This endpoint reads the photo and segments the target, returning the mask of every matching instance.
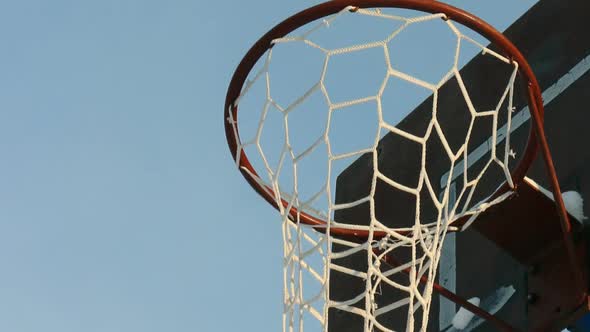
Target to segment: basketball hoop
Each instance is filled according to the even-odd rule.
[[[283,221],[285,290],[283,326],[285,331],[303,330],[305,325],[319,326],[327,332],[329,311],[341,310],[363,318],[365,331],[394,329],[380,319],[394,310],[407,310],[406,331],[426,330],[433,289],[454,298],[457,302],[489,320],[502,330],[511,331],[511,327],[434,283],[441,250],[447,233],[461,230],[469,226],[481,213],[511,197],[523,180],[540,147],[548,171],[561,220],[565,243],[571,243],[569,221],[563,203],[543,130],[543,103],[540,89],[532,69],[519,51],[503,34],[472,14],[438,1],[410,0],[336,0],[311,7],[283,21],[259,39],[243,58],[233,76],[227,92],[224,111],[225,132],[230,150],[239,170],[255,191],[279,211]],[[391,66],[389,43],[410,26],[433,20],[444,21],[444,27],[456,35],[458,55],[461,43],[469,43],[478,48],[492,60],[503,63],[510,74],[495,109],[482,111],[471,101],[456,60],[439,82],[427,82]],[[367,148],[336,155],[330,151],[330,119],[321,135],[306,150],[295,152],[288,141],[294,135],[307,135],[303,132],[289,132],[289,114],[314,93],[324,96],[327,101],[326,113],[329,119],[332,114],[348,107],[369,102],[376,103],[379,122],[374,144]],[[427,170],[427,144],[432,137],[438,137],[450,162],[450,174],[462,162],[466,165],[471,129],[476,118],[488,117],[494,121],[490,134],[492,138],[490,159],[480,174],[464,183],[457,203],[450,202],[448,184],[439,198]],[[383,49],[386,60],[386,78],[377,94],[334,103],[325,86],[326,67],[331,57],[367,49]],[[326,57],[319,79],[311,88],[289,105],[280,105],[272,96],[268,74],[272,50],[277,44],[299,42],[317,50]],[[381,98],[388,81],[392,77],[432,91],[434,101],[424,134],[416,135],[384,120]],[[339,48],[327,48],[311,40],[310,36],[343,15],[361,15],[398,22],[401,27],[396,27],[385,39]],[[415,186],[405,185],[387,176],[379,167],[379,140],[385,133],[392,133],[422,147],[422,162],[414,171],[418,180]],[[463,143],[456,149],[451,148],[437,119],[436,97],[439,89],[451,79],[457,82],[472,120]],[[370,165],[371,189],[366,196],[352,202],[334,202],[330,183],[332,163],[340,159],[364,156]],[[522,81],[527,92],[526,98],[533,122],[526,147],[516,166],[510,167],[510,126],[514,89],[516,80]],[[416,198],[416,214],[409,223],[391,227],[375,215],[375,193],[377,186],[384,186]],[[321,145],[328,146],[326,157],[327,179],[322,177],[321,190],[308,201],[299,196],[297,170],[298,164]],[[244,139],[240,138],[239,106],[257,80],[266,84],[265,99],[255,136]],[[278,166],[269,164],[259,138],[267,116],[271,111],[284,117],[285,132],[278,158]],[[331,270],[363,281],[364,287],[355,298],[335,300],[330,293]],[[496,189],[479,202],[472,197],[475,189],[489,167],[498,167],[505,177],[497,183]],[[337,220],[335,211],[354,208],[361,205],[369,206],[370,220]],[[381,284],[395,288],[404,295],[384,304],[377,300]],[[353,255],[366,255],[366,266],[355,270],[337,262]],[[398,8],[422,12],[423,16],[405,17],[382,12],[374,8]],[[494,45],[497,51],[482,45],[460,31],[458,25],[474,31]],[[420,216],[420,200],[431,200],[435,212],[428,216]],[[261,156],[262,169],[256,169],[246,153],[249,146]],[[293,170],[292,185],[285,186],[279,174],[290,165]],[[508,128],[505,132],[499,132],[498,117],[505,117]],[[306,294],[303,289],[307,277],[313,281],[312,294]],[[325,206],[317,208],[320,195],[328,197]],[[399,282],[402,274],[407,282]],[[573,247],[568,247],[568,253],[573,253]],[[261,61],[261,68],[254,70]]]

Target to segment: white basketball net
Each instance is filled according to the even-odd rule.
[[[444,25],[457,36],[455,63],[440,82],[430,83],[409,75],[391,65],[390,57],[394,55],[387,45],[409,27],[429,21],[445,19],[445,15],[440,14],[409,18],[386,14],[380,11],[348,8],[303,32],[275,40],[275,47],[267,52],[263,65],[246,83],[236,105],[249,93],[251,85],[262,81],[266,86],[265,102],[257,114],[261,114],[253,137],[242,137],[238,145],[238,156],[250,148],[259,158],[265,174],[255,179],[266,186],[281,207],[284,245],[284,300],[283,331],[337,331],[338,320],[349,316],[362,321],[363,331],[391,331],[401,327],[407,331],[426,330],[437,268],[445,236],[459,217],[469,216],[473,219],[489,206],[507,198],[508,193],[490,202],[471,202],[475,188],[490,165],[497,165],[503,169],[506,181],[512,186],[508,163],[511,153],[509,139],[514,82],[517,75],[517,66],[506,58],[480,44],[460,31],[452,20],[446,20]],[[389,110],[382,108],[380,100],[388,79],[383,82],[380,91],[375,95],[334,103],[325,84],[327,65],[332,57],[372,48],[382,48],[385,52],[387,77],[400,79],[432,91],[433,97],[432,113],[425,135],[420,137],[402,130],[385,120],[383,115]],[[427,171],[426,144],[430,137],[438,136],[451,162],[449,172],[456,172],[457,168],[468,163],[469,150],[475,148],[468,145],[473,125],[472,121],[462,146],[457,151],[451,148],[437,119],[437,93],[440,87],[451,78],[456,79],[472,119],[490,116],[494,124],[489,134],[491,138],[489,158],[478,176],[470,180],[465,177],[454,201],[449,200],[449,188],[453,178],[449,176],[443,192],[436,192]],[[274,99],[270,75],[273,50],[278,44],[297,43],[320,50],[326,57],[320,78],[312,88],[289,105],[282,105]],[[462,43],[469,43],[480,48],[483,53],[514,68],[495,110],[481,110],[473,104],[459,72],[458,59]],[[346,112],[348,107],[369,102],[376,103],[379,122],[373,145],[368,148],[335,155],[331,149],[331,116],[336,112]],[[312,41],[313,34],[328,27],[335,20],[344,15],[363,15],[402,23],[383,40],[336,49],[327,49]],[[423,149],[422,163],[415,171],[419,178],[417,187],[409,187],[386,176],[379,170],[378,141],[387,133],[392,133],[421,145]],[[334,202],[332,164],[339,160],[364,155],[372,159],[372,178],[369,196],[351,202]],[[305,131],[289,131],[289,116],[299,111],[299,107],[312,93],[321,93],[326,101],[327,109],[314,109],[313,112],[327,112],[328,121],[320,137],[302,151],[295,151],[289,143],[295,135],[306,135]],[[396,228],[386,226],[387,222],[377,219],[374,198],[377,182],[381,182],[393,189],[416,197],[416,206],[406,207],[417,211],[412,226]],[[303,200],[299,191],[302,185],[298,175],[298,166],[321,145],[326,145],[327,176],[316,194]],[[364,243],[356,243],[323,234],[297,220],[289,220],[288,213],[291,207],[304,211],[327,221],[326,232],[333,228],[369,231],[369,235]],[[276,137],[280,150],[277,164],[270,163],[265,148],[260,142],[268,112],[279,112],[284,120],[284,137]],[[362,204],[369,204],[370,217],[368,221],[334,220],[335,211],[353,208]],[[354,280],[348,290],[353,295],[343,299],[341,293],[331,292],[330,276]],[[428,199],[438,210],[434,219],[425,220],[420,213],[420,204]],[[395,256],[400,249],[408,253],[398,267],[387,265],[380,259],[385,255]],[[386,316],[402,311],[408,322],[392,322]],[[498,119],[500,112],[508,112],[506,125],[499,130]],[[293,173],[288,183],[281,182],[281,174],[286,168]],[[397,290],[395,295],[381,296],[383,286]],[[252,110],[240,108],[240,120],[247,118]],[[351,265],[350,258],[363,256],[363,262]],[[375,232],[385,232],[387,236],[379,240],[374,237]],[[327,199],[323,207],[316,205],[320,198]],[[230,118],[235,130],[239,130],[236,119]],[[281,200],[288,201],[288,208],[282,207]],[[429,280],[421,284],[422,276]],[[496,149],[503,140],[503,148]]]

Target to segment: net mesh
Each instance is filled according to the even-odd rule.
[[[460,30],[457,24],[440,14],[405,17],[378,10],[366,10],[350,7],[314,25],[277,40],[245,84],[240,96],[233,105],[239,106],[242,116],[239,129],[235,118],[228,119],[241,134],[236,160],[240,161],[240,154],[246,151],[262,176],[251,176],[266,188],[276,201],[281,215],[284,247],[284,296],[283,331],[337,331],[339,324],[359,324],[365,331],[426,330],[432,299],[433,284],[446,233],[457,229],[453,222],[462,217],[470,217],[465,228],[486,208],[507,198],[510,192],[492,200],[477,195],[478,184],[493,167],[502,174],[502,180],[513,186],[508,161],[513,155],[509,138],[515,79],[518,73],[517,65]],[[396,54],[391,44],[411,27],[434,21],[453,35],[452,62],[439,80],[432,82],[417,77],[394,66]],[[492,109],[482,109],[473,102],[460,72],[461,52],[467,43],[495,61],[504,62],[509,74]],[[310,49],[321,55],[321,64],[315,68],[320,71],[312,77],[311,86],[285,103],[277,98],[273,73],[274,53],[279,45],[293,45]],[[350,99],[335,97],[333,85],[349,86],[354,82],[343,80],[329,83],[333,58],[373,50],[383,55],[384,61],[376,64],[385,74],[377,83],[378,93]],[[393,81],[400,81],[431,93],[428,115],[421,133],[410,132],[390,120],[395,107],[383,101]],[[380,20],[393,28],[380,40],[329,48],[313,37],[330,28],[341,17],[351,15]],[[415,182],[409,184],[390,176],[390,171],[382,169],[380,141],[388,134],[417,147],[418,163],[405,171],[414,173]],[[439,90],[451,81],[455,83],[465,106],[465,133],[458,144],[449,141],[440,119],[445,111],[438,108]],[[347,201],[336,198],[335,183],[341,164],[350,165],[352,160],[364,160],[368,166],[366,191]],[[375,117],[375,125],[362,134],[367,146],[347,151],[337,148],[334,135],[343,126],[349,128],[347,142],[354,140],[353,134],[360,125],[351,120],[347,123],[337,123],[336,118],[357,108],[363,118]],[[469,142],[479,119],[487,119],[490,137],[489,152],[476,173],[467,169],[469,154],[475,147]],[[378,208],[377,194],[381,187],[408,197],[407,215],[400,211],[398,220],[382,220]],[[436,140],[447,162],[446,173],[441,184],[429,170],[430,143]],[[362,242],[326,235],[333,228],[368,231],[368,237]],[[292,208],[326,221],[324,225],[311,226],[303,222],[300,213],[289,215]],[[303,112],[312,117],[302,120],[309,130],[293,130],[298,112]],[[362,208],[366,217],[356,219],[343,211]],[[456,199],[450,200],[451,181],[460,179]],[[247,107],[246,98],[252,95],[261,102],[253,109]],[[383,263],[386,256],[394,258],[394,263]],[[305,103],[316,98],[313,109]],[[290,59],[294,64],[305,59]],[[286,84],[286,90],[297,90]],[[308,158],[316,162],[306,165]],[[334,283],[335,277],[344,282]]]

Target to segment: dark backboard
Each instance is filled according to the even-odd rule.
[[[541,0],[505,31],[505,35],[517,46],[528,60],[538,78],[544,96],[546,132],[563,191],[578,190],[584,198],[590,198],[590,150],[586,145],[590,144],[590,99],[588,95],[590,91],[590,21],[587,16],[590,11],[590,2],[582,0]],[[497,315],[514,326],[525,331],[531,323],[527,318],[528,309],[526,280],[529,267],[521,265],[473,229],[449,235],[445,242],[438,274],[438,283],[466,298],[479,297],[485,310],[497,311]],[[477,88],[470,91],[472,98],[482,105],[492,104],[502,85],[498,83],[506,74],[488,62],[484,56],[478,55],[460,71],[468,85],[477,83]],[[337,203],[351,201],[367,195],[371,168],[367,156],[362,156],[341,173],[337,180],[336,197]],[[388,134],[380,142],[380,162],[393,170],[415,165],[417,155],[392,134]],[[511,139],[515,153],[523,150],[529,131],[529,116],[522,87],[516,90]],[[405,202],[399,200],[392,191],[376,190],[376,209],[380,219],[392,227],[403,218]],[[435,295],[432,303],[428,331],[452,331],[451,320],[459,308],[453,303]],[[439,109],[451,109],[439,119],[444,122],[456,121],[461,107],[450,107],[461,103],[458,94],[450,88],[442,87],[439,93]],[[475,143],[470,148],[469,169],[481,167],[480,158],[489,152],[489,130],[472,133]],[[329,325],[331,331],[362,331],[362,320],[350,314],[331,312]],[[423,131],[425,113],[429,113],[431,101],[427,100],[397,125],[409,131]],[[347,299],[356,287],[346,278],[334,272],[331,277],[331,296],[337,299]],[[368,206],[359,206],[354,208],[336,211],[335,220],[368,220]],[[444,190],[448,173],[434,156],[429,171],[435,174],[437,191]],[[548,187],[543,165],[537,159],[527,175],[543,186]],[[406,315],[389,316],[397,330],[405,331]],[[484,322],[469,330],[480,331],[497,331],[493,327]],[[461,172],[454,172],[451,186],[460,186]],[[351,259],[347,264],[362,264]],[[453,133],[448,138],[453,145]],[[403,172],[395,176],[404,178]],[[383,290],[383,297],[389,293]]]

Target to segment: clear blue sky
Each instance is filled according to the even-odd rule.
[[[243,331],[280,331],[282,306],[281,233],[277,214],[252,191],[235,168],[225,143],[222,114],[225,91],[235,66],[253,42],[281,19],[316,2],[308,0],[239,1],[61,0],[5,0],[0,3],[0,331],[22,332]],[[451,3],[463,5],[502,30],[536,1],[532,0],[456,0]]]

